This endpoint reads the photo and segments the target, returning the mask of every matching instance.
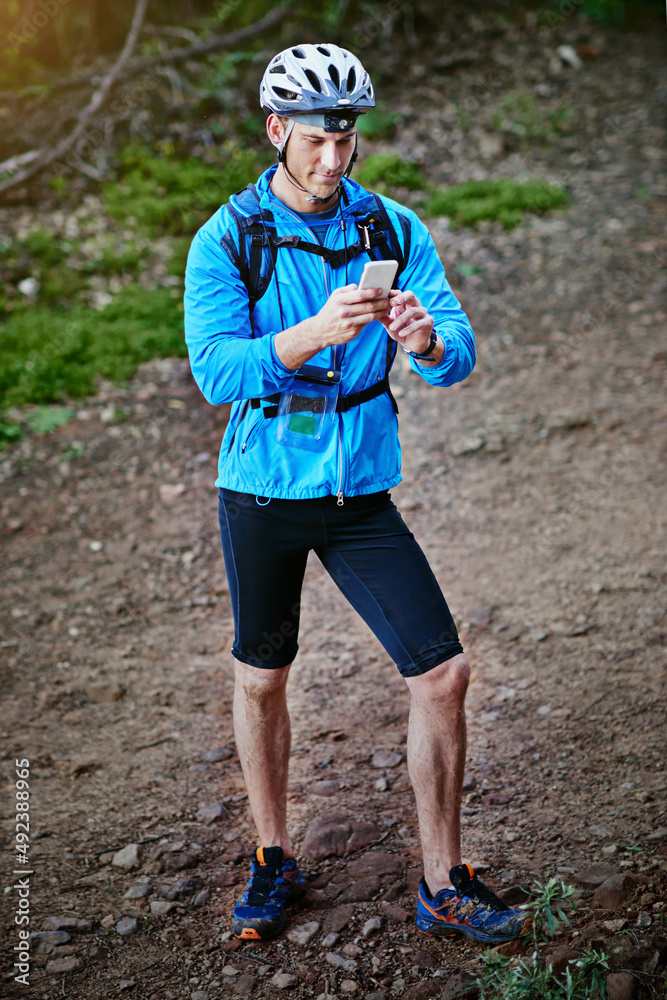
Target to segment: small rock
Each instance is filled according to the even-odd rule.
[[[367,939],[372,935],[378,932],[382,929],[384,918],[381,916],[375,916],[368,919],[364,924],[362,930],[362,937]]]
[[[114,854],[111,862],[112,866],[125,871],[129,871],[140,866],[141,848],[137,843],[132,843],[127,845],[122,849]]]
[[[138,922],[136,918],[122,918],[115,924],[117,933],[123,936],[129,936],[135,934],[138,929]]]
[[[165,505],[169,505],[175,502],[186,490],[186,486],[180,482],[179,484],[161,484],[159,487],[159,492],[160,498]]]
[[[614,910],[619,908],[627,899],[635,887],[635,880],[628,872],[621,874],[616,874],[607,879],[595,890],[592,901],[594,907]]]
[[[547,957],[547,963],[552,970],[553,974],[556,978],[561,979],[565,974],[568,966],[580,960],[583,952],[567,947],[558,948]],[[573,968],[569,971],[574,972]]]
[[[349,873],[356,878],[362,878],[369,875],[402,875],[405,863],[401,857],[382,851],[370,851],[351,862],[348,867]]]
[[[53,931],[62,930],[72,930],[87,931],[92,929],[92,924],[88,921],[80,918],[69,916],[47,916],[43,922],[43,930]]]
[[[119,990],[124,991],[130,989],[135,986],[136,982],[135,977],[130,979],[121,979],[119,985]]]
[[[116,920],[113,914],[107,914],[100,920],[100,924],[103,929],[110,929],[114,924]]]
[[[308,825],[303,844],[303,852],[307,857],[316,860],[331,856],[342,856],[365,847],[378,840],[382,834],[380,828],[372,823],[354,820],[345,814],[333,813],[320,815]]]
[[[208,763],[217,763],[228,759],[233,756],[233,751],[227,747],[220,747],[210,752],[203,757],[204,761]]]
[[[477,452],[482,449],[485,443],[487,437],[476,434],[472,434],[457,439],[452,444],[450,448],[451,454],[455,457],[460,457]]]
[[[592,837],[601,838],[606,838],[611,836],[611,831],[608,826],[602,825],[596,825],[588,828],[588,832]]]
[[[344,956],[348,958],[355,958],[359,957],[362,953],[362,949],[357,945],[353,943],[347,943],[341,950]]]
[[[83,960],[75,956],[69,956],[54,959],[46,964],[46,973],[62,973],[73,972],[83,968]]]
[[[385,750],[380,749],[375,752],[371,760],[371,766],[377,768],[391,768],[395,767],[402,762],[403,758],[401,754],[393,751]]]
[[[375,781],[375,786],[376,790],[380,792],[386,792],[389,788],[389,783],[386,777],[382,776]]]
[[[164,870],[174,872],[182,871],[188,868],[195,867],[200,861],[198,854],[184,853],[168,857],[164,863]]]
[[[339,905],[330,910],[324,918],[322,930],[327,934],[334,932],[338,932],[344,929],[353,915],[354,909],[354,905]]]
[[[208,804],[204,803],[200,804],[196,814],[196,818],[199,822],[203,822],[209,824],[227,816],[227,810],[222,802],[217,802]]]
[[[123,898],[132,900],[137,899],[142,899],[149,895],[151,888],[149,884],[141,884],[132,886],[125,892]]]
[[[465,772],[463,780],[463,791],[466,792],[474,790],[476,787],[476,779],[474,775],[469,772]]]
[[[316,921],[310,921],[301,925],[291,928],[287,935],[288,939],[294,943],[301,946],[305,946],[313,939],[320,929],[320,923]]]
[[[253,995],[257,982],[257,978],[249,974],[244,974],[237,979],[234,989],[235,995],[246,996]]]
[[[567,44],[562,44],[556,50],[557,54],[562,62],[567,65],[576,70],[580,69],[584,64],[573,47]]]
[[[165,900],[152,900],[150,903],[150,907],[151,913],[157,916],[163,916],[169,914],[174,909],[176,904],[173,902]]]
[[[500,879],[505,882],[512,882],[516,881],[517,876],[517,872],[513,869],[508,869],[510,870],[505,870],[500,873]]]
[[[193,907],[197,908],[201,908],[208,902],[210,895],[209,889],[202,889],[195,894],[193,898],[192,903]]]
[[[325,949],[331,948],[337,944],[341,937],[340,933],[334,932],[330,932],[323,938],[322,943],[322,947]]]
[[[436,958],[432,952],[425,950],[418,950],[413,956],[413,964],[419,968],[435,968],[437,964]]]
[[[667,828],[660,828],[643,838],[649,843],[658,843],[666,839],[667,839]]]
[[[366,877],[354,882],[340,895],[339,899],[341,903],[365,902],[371,900],[376,897],[381,890],[382,884],[378,876],[374,875],[368,875]]]
[[[427,998],[442,996],[442,981],[439,977],[438,979],[427,979],[416,983],[409,987],[402,995],[402,1000],[427,1000]]]
[[[623,918],[619,918],[617,919],[603,921],[603,927],[612,934],[616,934],[626,927],[627,923],[627,919]]]
[[[475,1000],[480,996],[480,990],[475,979],[470,973],[463,971],[451,977],[446,984],[442,1000]]]
[[[608,857],[615,856],[618,852],[618,846],[615,844],[610,844],[602,847],[601,852],[603,856]]]
[[[620,869],[615,865],[607,863],[597,863],[584,870],[576,874],[575,880],[583,889],[595,889],[614,875],[620,874]]]
[[[365,1000],[387,1000],[387,993],[384,991],[373,991],[372,993],[366,994]],[[328,999],[325,994],[325,1000],[329,1000]],[[319,997],[318,1000],[322,1000]]]
[[[56,946],[64,944],[71,940],[70,934],[63,930],[49,931],[34,932],[29,935],[29,940],[30,944],[42,941],[51,945]]]
[[[383,904],[383,911],[389,919],[398,923],[406,923],[411,917],[411,913],[403,908],[392,903],[386,904]]]
[[[336,953],[328,952],[326,954],[326,961],[331,965],[349,972],[355,971],[357,967],[357,962],[353,959],[348,959]]]
[[[110,682],[108,683],[90,683],[85,686],[85,690],[86,696],[90,702],[97,703],[114,703],[119,701],[125,696],[126,690],[124,686],[116,682]]]
[[[287,973],[276,973],[270,981],[272,985],[279,989],[287,989],[300,983],[298,977]]]
[[[320,797],[330,797],[336,794],[340,789],[338,782],[334,780],[322,780],[316,782],[310,786],[311,793]]]
[[[639,995],[639,985],[637,980],[630,973],[624,972],[617,972],[609,974],[607,981],[608,1000],[636,1000]]]
[[[191,1000],[209,1000],[209,996],[208,992],[201,990],[195,990],[191,995]]]
[[[637,918],[636,926],[642,928],[648,928],[652,924],[652,919],[648,912],[644,911],[640,911]]]
[[[348,995],[354,994],[358,991],[359,987],[357,983],[353,980],[346,979],[341,981],[339,988],[342,993]]]
[[[222,975],[230,979],[236,976],[241,970],[232,964],[228,964],[223,967],[221,971]]]

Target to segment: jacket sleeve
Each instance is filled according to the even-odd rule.
[[[428,383],[440,386],[449,386],[468,377],[475,364],[474,335],[466,314],[461,307],[448,282],[433,240],[427,228],[415,214],[411,212],[412,236],[409,261],[399,280],[399,289],[412,291],[434,319],[434,331],[442,338],[445,348],[443,357],[437,365],[425,366],[411,358],[410,362],[413,369]]]
[[[209,231],[204,227],[196,235],[191,246],[186,267],[184,304],[185,318],[185,335],[193,376],[206,399],[214,404],[270,395],[289,386],[295,373],[284,366],[277,356],[274,345],[275,332],[257,338],[253,337],[249,314],[247,289],[229,257]]]

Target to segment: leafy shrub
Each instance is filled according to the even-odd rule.
[[[513,228],[520,223],[525,212],[543,212],[564,206],[567,200],[564,189],[544,181],[529,183],[506,179],[471,181],[434,193],[426,203],[425,210],[428,215],[445,215],[456,223],[471,226],[482,220],[497,220],[507,229]]]
[[[414,162],[405,160],[395,153],[390,152],[369,155],[357,170],[357,180],[363,185],[378,190],[382,190],[386,187],[401,187],[413,190],[420,190],[428,187],[428,182],[422,174],[418,165]]]
[[[576,910],[574,899],[575,889],[554,878],[535,883],[537,891],[533,900],[523,908],[531,914],[531,956],[517,962],[490,949],[483,955],[483,970],[478,982],[481,990],[480,1000],[556,1000],[590,1000],[606,997],[605,976],[608,968],[605,954],[594,951],[585,953],[574,966],[574,972],[569,964],[563,977],[557,977],[549,966],[540,959],[539,950],[556,932],[561,924],[569,925],[569,919],[564,909],[568,906]]]
[[[572,114],[571,108],[560,106],[545,116],[533,95],[525,91],[511,90],[503,97],[499,109],[493,117],[492,122],[495,127],[528,140],[543,139],[555,132],[567,131]]]
[[[95,311],[76,304],[69,313],[36,306],[28,310],[17,310],[0,329],[0,406],[56,402],[71,397],[81,397],[93,392],[97,375],[113,380],[122,380],[130,376],[139,364],[157,356],[183,356],[185,352],[180,304],[168,289],[147,291],[137,286],[129,286],[119,292],[105,308]]]
[[[254,154],[232,148],[224,162],[214,165],[191,158],[179,159],[167,154],[157,155],[147,147],[134,144],[124,148],[119,173],[119,182],[104,185],[104,195],[107,208],[111,215],[121,220],[135,219],[138,225],[151,233],[192,234],[231,194],[256,178],[257,168]]]

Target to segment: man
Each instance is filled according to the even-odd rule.
[[[466,740],[464,703],[470,672],[449,609],[423,554],[386,492],[401,480],[396,411],[387,376],[398,345],[409,354],[412,367],[431,386],[448,386],[467,377],[475,362],[471,326],[449,286],[428,231],[414,213],[387,198],[376,198],[348,178],[356,150],[355,119],[375,104],[371,81],[356,56],[331,44],[303,45],[278,53],[264,74],[259,96],[279,163],[262,175],[256,185],[232,197],[198,232],[191,248],[186,275],[186,335],[194,377],[211,404],[233,403],[219,458],[220,526],[236,631],[232,653],[237,659],[234,701],[235,736],[258,838],[248,888],[234,908],[232,929],[241,939],[273,938],[287,923],[286,908],[305,885],[287,832],[286,795],[291,732],[284,688],[297,648],[300,594],[308,552],[312,549],[394,659],[411,693],[407,764],[416,799],[424,864],[417,904],[418,929],[442,937],[459,933],[491,945],[520,935],[525,914],[508,909],[460,860],[460,811]],[[399,260],[398,286],[390,291],[357,288],[365,262],[372,258]],[[437,426],[424,431],[437,437]]]

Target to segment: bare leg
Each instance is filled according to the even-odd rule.
[[[259,846],[281,846],[286,858],[293,857],[293,849],[287,833],[286,820],[287,779],[291,738],[290,721],[286,701],[286,685],[290,667],[275,669],[256,668],[238,661],[235,668],[234,711],[234,729],[237,747],[248,794],[250,806],[259,837]]]
[[[464,654],[459,654],[420,676],[406,678],[411,697],[408,737],[408,768],[416,800],[424,864],[424,876],[432,894],[450,885],[449,869],[461,863],[460,842],[460,815],[466,747],[465,699],[470,673],[469,663]]]

